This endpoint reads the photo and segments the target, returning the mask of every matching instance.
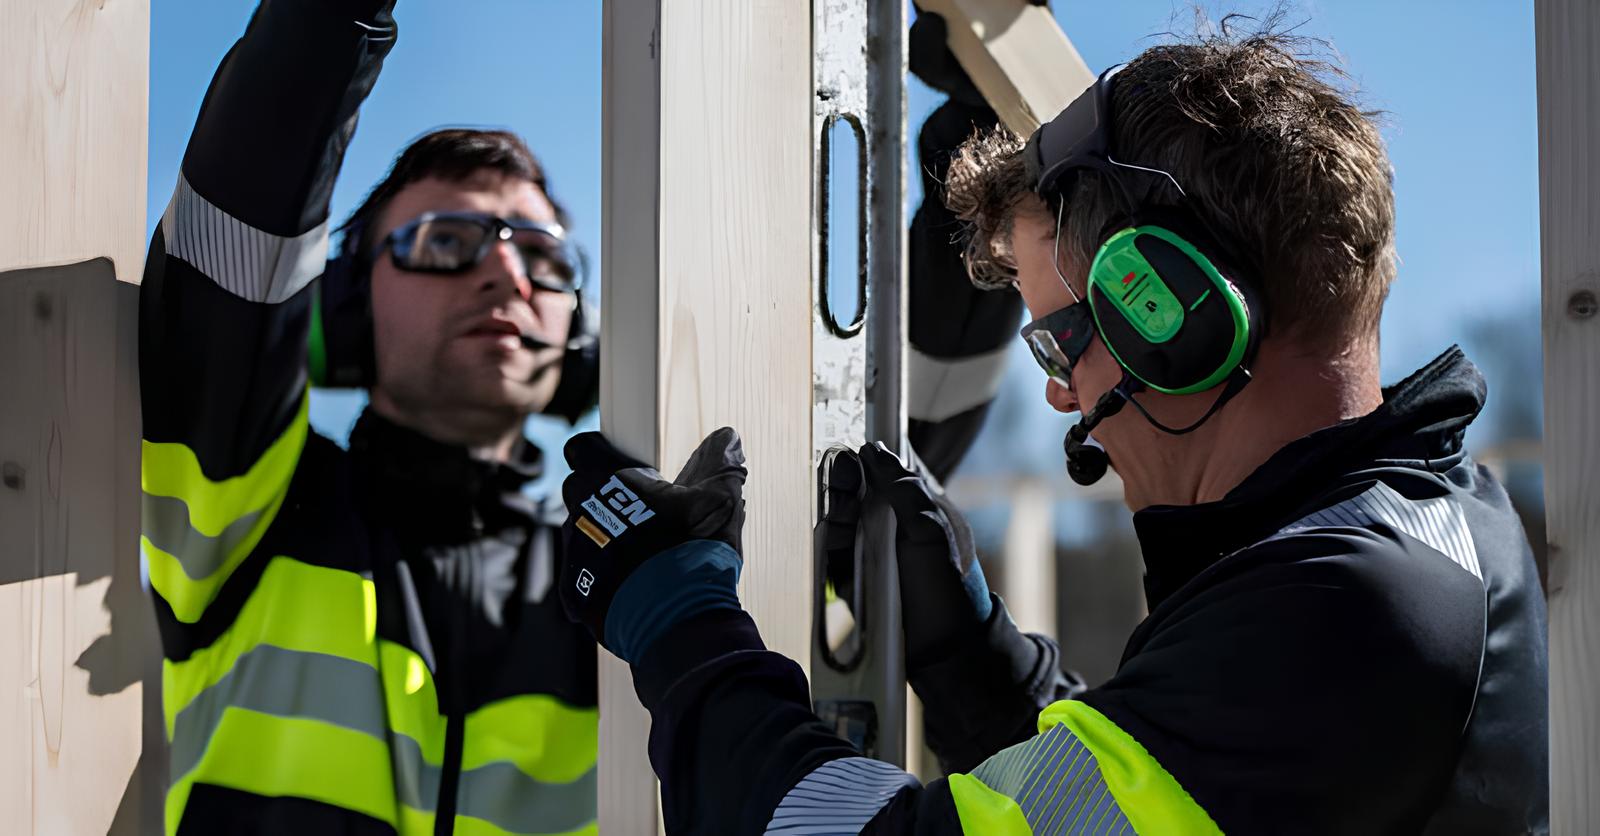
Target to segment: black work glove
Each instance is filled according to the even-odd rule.
[[[987,108],[987,103],[957,59],[948,47],[948,24],[941,15],[924,10],[919,7],[915,19],[908,33],[908,67],[911,72],[928,85],[947,94],[954,100],[966,105]],[[1029,0],[1030,5],[1047,6],[1049,0]]]
[[[861,447],[860,456],[869,493],[876,493],[893,509],[896,520],[896,548],[908,669],[914,670],[945,657],[964,640],[977,634],[991,615],[992,601],[977,557],[969,524],[931,476],[907,466],[879,442]]]
[[[637,662],[655,639],[688,616],[719,608],[739,609],[735,586],[742,566],[741,533],[744,517],[742,489],[747,474],[740,438],[732,428],[723,427],[704,439],[675,479],[669,483],[657,471],[617,450],[598,431],[576,435],[565,445],[565,457],[573,471],[561,487],[569,518],[563,526],[564,552],[560,596],[569,619],[584,624],[599,643],[628,662]]]

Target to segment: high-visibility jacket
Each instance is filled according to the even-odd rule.
[[[387,3],[376,0],[266,0],[218,70],[199,115],[174,195],[154,236],[141,295],[143,555],[147,562],[164,652],[162,691],[171,762],[166,818],[169,833],[594,834],[597,726],[594,644],[563,616],[554,590],[557,530],[519,490],[532,474],[537,450],[505,466],[485,463],[368,414],[356,428],[348,453],[308,428],[306,357],[312,280],[321,273],[328,246],[328,197],[361,104],[396,33]]]
[[[1120,667],[1110,680],[1064,701],[1054,645],[1018,632],[997,603],[990,621],[940,659],[908,673],[947,775],[925,784],[890,764],[862,757],[812,714],[804,676],[793,662],[763,648],[752,620],[740,609],[709,610],[675,624],[633,666],[636,690],[652,714],[651,759],[659,774],[667,827],[693,833],[1031,836],[1064,834],[1365,833],[1507,834],[1548,832],[1545,605],[1528,541],[1503,488],[1463,450],[1463,432],[1484,404],[1485,381],[1456,348],[1392,388],[1374,413],[1311,434],[1284,447],[1220,501],[1148,508],[1133,515],[1145,563],[1150,614],[1129,639]]]

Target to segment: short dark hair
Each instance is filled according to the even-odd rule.
[[[431,177],[459,183],[483,170],[534,183],[551,203],[562,226],[570,226],[570,220],[564,208],[551,193],[544,169],[520,137],[510,131],[463,128],[447,128],[433,131],[418,138],[402,151],[383,180],[376,185],[341,228],[348,234],[352,229],[360,228],[363,239],[360,243],[364,251],[372,246],[376,221],[396,195],[409,184]]]
[[[1184,42],[1152,47],[1133,59],[1118,75],[1112,101],[1115,123],[1114,146],[1125,161],[1167,170],[1180,182],[1206,223],[1224,233],[1257,270],[1274,329],[1317,346],[1376,337],[1382,307],[1395,274],[1393,172],[1373,118],[1337,86],[1340,70],[1315,56],[1316,42],[1272,31],[1277,21],[1269,17],[1263,31],[1236,33],[1236,16],[1223,19],[1222,26]],[[1033,190],[1023,167],[1021,138],[1004,130],[971,138],[954,157],[946,185],[946,203],[969,224],[968,266],[976,283],[994,286],[1009,278],[1009,243],[1015,211]],[[1121,212],[1112,185],[1097,173],[1086,172],[1066,198],[1061,247],[1086,265],[1109,225]]]

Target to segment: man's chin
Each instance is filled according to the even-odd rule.
[[[504,369],[499,376],[478,381],[471,387],[474,398],[486,408],[510,408],[528,414],[542,411],[549,403],[556,387],[557,376],[554,369],[547,370],[529,379],[525,369]]]

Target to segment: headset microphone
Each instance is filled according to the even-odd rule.
[[[1092,485],[1103,477],[1109,466],[1109,458],[1104,448],[1088,443],[1089,433],[1103,420],[1117,414],[1132,396],[1125,390],[1126,378],[1123,383],[1106,392],[1080,421],[1069,430],[1064,439],[1064,449],[1069,477],[1076,483],[1085,486]]]

